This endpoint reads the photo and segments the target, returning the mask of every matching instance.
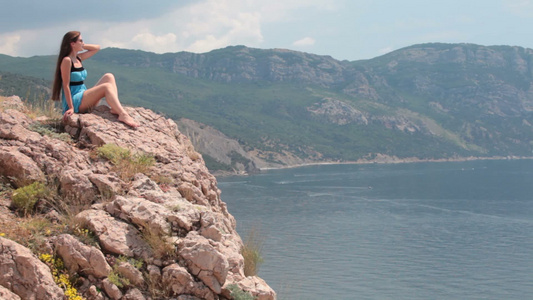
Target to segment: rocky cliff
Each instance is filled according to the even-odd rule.
[[[258,299],[276,299],[276,294],[261,278],[244,274],[243,242],[236,231],[236,222],[221,199],[216,179],[206,168],[202,156],[196,152],[188,138],[179,131],[175,122],[144,108],[127,108],[128,112],[142,125],[136,130],[128,128],[116,119],[105,106],[96,108],[94,113],[75,115],[68,119],[64,127],[69,136],[49,134],[37,129],[49,126],[50,122],[27,114],[23,104],[16,97],[0,99],[0,215],[0,299],[75,299],[71,287],[86,299],[233,299],[234,292],[249,293]],[[152,161],[143,173],[129,172],[118,168],[113,161],[97,154],[102,145],[114,145]],[[43,183],[48,193],[38,196],[37,203],[22,216],[7,208],[23,187],[36,182]],[[28,224],[36,220],[48,224],[39,230],[28,233]],[[63,275],[76,279],[66,284]],[[62,269],[56,264],[62,262]]]

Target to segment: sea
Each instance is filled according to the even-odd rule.
[[[223,177],[217,178],[222,198],[237,221],[237,230],[244,239],[251,231],[261,238],[263,260],[258,273],[277,293],[279,299],[527,299],[533,299],[533,160],[478,160],[457,162],[350,165],[320,165],[264,171],[257,175]]]

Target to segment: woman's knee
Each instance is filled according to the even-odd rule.
[[[114,77],[115,79],[114,74],[110,73],[105,73],[104,76],[105,77],[112,79],[114,79]]]
[[[113,74],[111,73],[105,73],[102,78],[102,81],[113,82],[115,81],[115,78]]]

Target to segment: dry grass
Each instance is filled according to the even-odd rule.
[[[246,237],[243,241],[243,248],[241,249],[241,253],[244,259],[244,272],[245,276],[256,276],[260,266],[263,262],[262,254],[263,246],[263,242],[264,238],[256,227],[252,227],[249,231]]]
[[[197,152],[195,150],[192,144],[189,144],[187,147],[186,152],[188,156],[191,160],[195,161],[201,158],[201,155]]]
[[[2,224],[1,235],[29,248],[35,253],[42,253],[43,249],[46,249],[46,240],[48,237],[57,235],[66,232],[66,225],[59,223],[54,223],[43,216],[29,216],[22,218],[16,218],[9,220],[3,220]]]
[[[63,117],[62,110],[60,107],[60,101],[44,100],[46,99],[42,98],[37,101],[33,103],[25,103],[23,112],[29,116],[34,119],[41,116],[44,116],[50,119],[60,120]]]
[[[147,227],[142,232],[142,236],[143,238],[151,248],[155,257],[165,259],[173,259],[177,258],[176,247],[167,240],[169,236],[162,234],[156,233]]]

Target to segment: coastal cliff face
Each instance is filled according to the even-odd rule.
[[[23,104],[15,97],[0,100],[0,178],[3,186],[10,185],[16,189],[37,181],[42,183],[55,193],[38,202],[35,214],[55,225],[68,223],[65,230],[34,234],[42,237],[26,245],[19,244],[22,234],[14,234],[25,220],[8,209],[10,198],[1,192],[0,221],[0,298],[5,299],[63,299],[67,292],[59,287],[46,256],[61,259],[70,276],[77,278],[78,293],[87,299],[233,299],[232,292],[236,289],[249,293],[258,299],[276,299],[276,294],[260,277],[244,275],[243,242],[235,230],[236,222],[221,199],[216,179],[207,169],[201,156],[194,149],[188,138],[179,131],[175,122],[144,108],[127,108],[128,112],[142,125],[135,131],[120,123],[107,107],[99,107],[89,114],[74,115],[67,120],[65,130],[71,136],[70,140],[36,132],[47,121],[36,121],[26,114]],[[113,163],[95,154],[98,146],[114,144],[133,153],[141,153],[156,160],[147,171],[124,176]]]

